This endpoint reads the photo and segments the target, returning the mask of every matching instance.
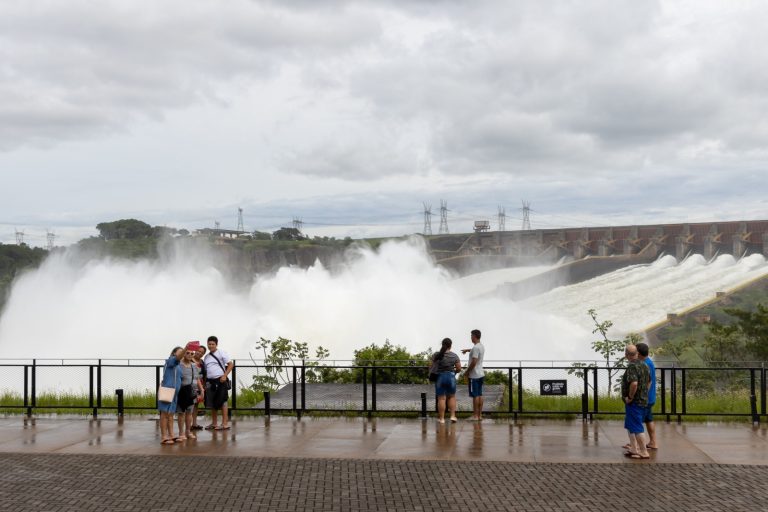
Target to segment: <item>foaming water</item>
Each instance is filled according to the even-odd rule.
[[[617,332],[637,331],[666,318],[667,313],[681,311],[714,297],[716,292],[728,290],[742,283],[768,274],[768,265],[763,255],[755,254],[738,261],[731,255],[721,255],[708,264],[703,256],[695,254],[678,264],[673,256],[665,256],[650,265],[641,265],[624,268],[575,285],[562,287],[524,301],[521,305],[541,313],[550,312],[585,328],[589,326],[590,319],[584,314],[589,308],[596,309],[601,319],[611,319]]]
[[[508,299],[472,297],[431,261],[421,239],[384,243],[377,252],[362,247],[351,251],[343,264],[332,272],[318,263],[308,269],[282,268],[275,275],[259,277],[249,290],[235,290],[215,268],[180,252],[160,261],[136,261],[94,260],[82,265],[72,253],[54,254],[38,269],[17,279],[0,322],[0,349],[5,358],[164,358],[175,345],[217,334],[222,348],[239,358],[246,358],[259,338],[285,337],[329,349],[334,359],[350,359],[355,349],[387,340],[415,351],[438,347],[443,336],[453,338],[457,349],[467,345],[470,329],[481,328],[489,360],[593,358],[588,348],[589,330],[553,313],[533,314]]]

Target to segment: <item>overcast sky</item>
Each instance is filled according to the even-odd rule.
[[[54,230],[64,244],[94,233],[97,222],[129,217],[175,227],[235,227],[238,207],[244,208],[246,229],[273,230],[301,216],[310,235],[395,235],[422,231],[422,203],[448,202],[450,231],[470,231],[472,219],[494,219],[499,204],[507,209],[507,229],[520,227],[520,200],[531,201],[533,227],[768,218],[768,3],[757,1],[477,1],[167,0],[159,2],[100,0],[4,0],[0,10],[0,242],[13,242],[15,229],[24,230],[31,245],[44,245],[46,229]]]

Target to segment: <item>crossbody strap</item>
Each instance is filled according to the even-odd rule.
[[[215,353],[210,353],[209,355],[215,359],[221,368],[224,373],[226,373],[226,369],[225,368],[221,361],[213,354]]]

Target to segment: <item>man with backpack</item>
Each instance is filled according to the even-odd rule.
[[[210,336],[207,341],[209,352],[203,359],[207,380],[205,398],[206,407],[211,409],[212,423],[205,429],[212,430],[229,430],[228,413],[228,391],[232,385],[228,377],[232,370],[234,365],[228,354],[218,348],[218,337]],[[222,420],[220,426],[218,422],[218,409],[222,411]]]

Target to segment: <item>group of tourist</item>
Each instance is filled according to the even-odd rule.
[[[210,336],[207,341],[207,349],[197,341],[191,341],[184,347],[175,347],[166,361],[161,387],[169,389],[168,399],[158,401],[160,416],[161,443],[165,445],[178,443],[197,438],[195,430],[229,430],[227,402],[231,382],[228,377],[233,368],[233,363],[228,354],[218,348],[218,337]],[[212,423],[205,427],[197,425],[198,409],[201,403],[211,410]],[[174,415],[177,415],[178,435],[174,435]],[[221,423],[218,422],[218,410],[221,410]]]
[[[435,390],[438,402],[438,423],[444,424],[446,408],[449,412],[451,423],[457,422],[456,411],[456,400],[457,376],[462,370],[461,362],[459,356],[451,350],[453,341],[449,338],[443,338],[440,351],[433,354],[431,359],[430,374],[436,375]],[[481,331],[476,329],[471,331],[470,338],[473,345],[472,349],[461,349],[463,354],[469,353],[466,375],[468,379],[469,395],[473,402],[473,413],[468,421],[482,421],[483,393],[484,372],[483,367],[483,362],[485,350],[481,341]]]
[[[649,451],[658,449],[652,411],[656,401],[656,373],[655,366],[649,355],[649,346],[643,342],[636,345],[629,344],[625,349],[625,356],[627,360],[627,366],[621,380],[622,398],[625,404],[625,428],[628,432],[629,438],[629,443],[623,446],[625,456],[635,459],[650,459]],[[646,445],[644,433],[644,423],[647,428],[649,440]]]

